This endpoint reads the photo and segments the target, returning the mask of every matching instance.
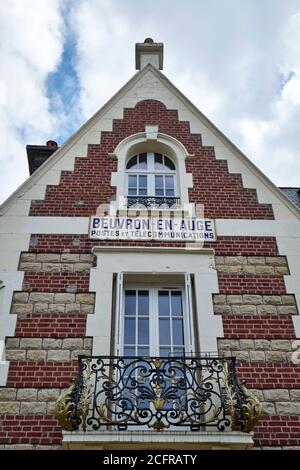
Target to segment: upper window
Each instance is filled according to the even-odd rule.
[[[176,185],[176,169],[172,160],[167,156],[157,153],[147,152],[149,153],[141,153],[130,158],[126,165],[127,179],[127,184],[128,206],[140,203],[148,206],[153,204],[160,205],[166,204],[170,207],[177,202]]]

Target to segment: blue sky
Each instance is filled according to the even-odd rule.
[[[154,0],[150,2],[141,0],[11,0],[0,3],[0,32],[5,41],[0,42],[0,129],[2,144],[0,151],[0,202],[10,195],[28,176],[25,144],[43,144],[49,139],[57,140],[61,144],[117,91],[134,73],[134,45],[149,36],[160,42],[164,42],[165,52],[164,73],[206,115],[261,169],[279,186],[299,186],[300,162],[299,156],[300,134],[300,0],[185,0]]]

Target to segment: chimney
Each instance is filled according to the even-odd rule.
[[[32,175],[51,155],[59,148],[57,143],[53,140],[46,141],[46,145],[27,145],[26,148],[30,175]]]
[[[135,50],[135,55],[136,69],[140,70],[140,69],[144,68],[148,63],[160,70],[164,69],[163,68],[163,43],[155,43],[152,38],[146,38],[143,43],[136,43]]]

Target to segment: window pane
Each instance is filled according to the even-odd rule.
[[[156,175],[155,178],[155,188],[158,189],[162,188],[162,190],[164,186],[163,181],[163,176],[161,175]]]
[[[147,169],[147,154],[145,153],[139,155],[139,169]]]
[[[145,175],[140,175],[139,178],[139,195],[147,195],[147,176]]]
[[[181,316],[182,314],[182,305],[181,292],[173,291],[172,290],[171,297],[171,303],[172,315],[177,316]]]
[[[172,323],[173,327],[173,340],[174,344],[179,345],[183,344],[183,323],[181,319],[174,319]]]
[[[149,292],[147,291],[139,291],[138,294],[138,315],[149,315]]]
[[[135,344],[135,319],[129,318],[125,318],[125,326],[124,343],[128,345],[131,344]]]
[[[149,348],[145,347],[139,347],[138,350],[138,356],[143,356],[141,357],[148,356],[149,356]]]
[[[174,356],[184,356],[185,353],[184,348],[176,348],[178,347],[174,348],[173,352],[174,354]]]
[[[135,194],[136,193],[137,187],[137,175],[128,175],[128,189],[131,190],[135,190]]]
[[[131,169],[135,167],[137,167],[137,156],[135,156],[131,158],[128,162],[126,167],[127,169]]]
[[[169,319],[160,319],[159,322],[159,340],[161,345],[170,345],[170,323]]]
[[[149,344],[149,320],[147,319],[139,319],[138,322],[138,344],[142,345],[146,345]]]
[[[155,157],[155,170],[162,170],[163,168],[163,156],[161,154],[157,154],[156,152]]]
[[[133,290],[126,290],[125,293],[125,315],[135,315],[136,313],[136,292]]]
[[[165,176],[165,182],[166,192],[166,196],[174,196],[174,177],[172,176]]]
[[[175,170],[175,166],[173,162],[167,157],[165,155],[164,159],[164,163],[166,167],[173,171]]]
[[[169,308],[169,292],[167,291],[159,291],[158,297],[159,307],[159,316],[168,316],[170,315]]]
[[[135,353],[135,348],[133,347],[124,347],[124,355],[127,356],[135,356],[136,352]]]
[[[171,350],[171,348],[169,347],[160,347],[160,356],[165,357],[170,357],[172,355]]]

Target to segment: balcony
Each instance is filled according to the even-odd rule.
[[[197,433],[209,440],[209,430],[213,436],[219,435],[228,436],[230,431],[246,443],[247,436],[259,419],[261,408],[259,401],[238,380],[235,369],[235,358],[213,357],[161,357],[157,358],[135,357],[93,357],[79,356],[79,372],[76,380],[58,400],[56,406],[56,416],[64,430],[83,436],[92,435],[98,432],[102,439],[106,433],[114,438],[121,433],[125,437],[128,432],[134,433],[139,430],[148,431],[149,440],[153,440],[153,434],[163,436],[167,439],[175,431],[183,431],[182,435],[194,438]]]
[[[170,208],[174,209],[180,207],[180,197],[168,197],[146,196],[127,196],[127,208],[144,208],[151,209],[149,208],[160,209],[170,209]]]

